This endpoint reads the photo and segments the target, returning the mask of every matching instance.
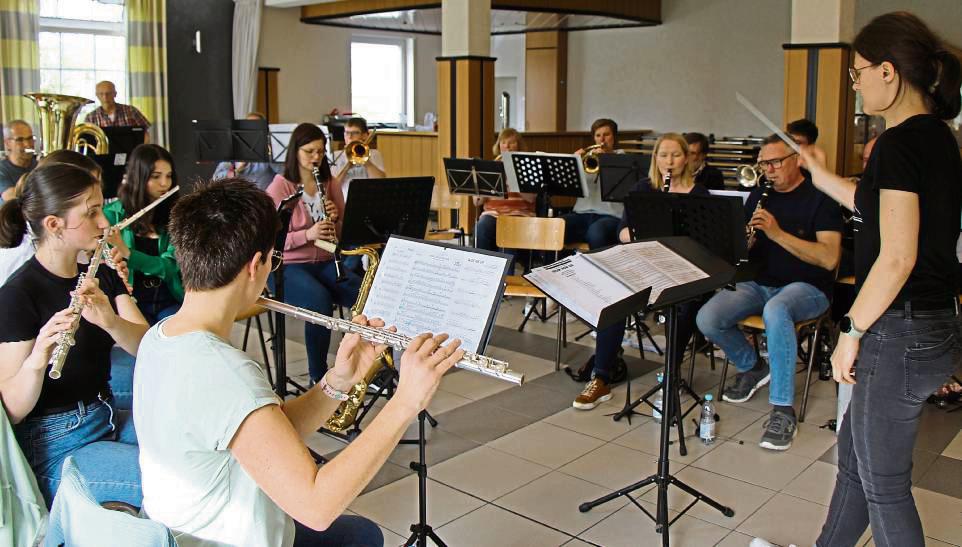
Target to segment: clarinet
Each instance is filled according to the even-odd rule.
[[[764,209],[769,196],[769,192],[772,187],[772,184],[766,180],[762,187],[762,193],[753,212],[753,216],[760,210]],[[748,247],[752,246],[754,242],[756,234],[756,230],[754,226],[748,226],[746,235],[748,242]]]
[[[337,237],[335,233],[333,241],[329,241],[318,239],[314,241],[315,246],[332,254],[334,262],[337,281],[343,280],[345,276],[343,275],[340,260]],[[319,166],[315,163],[312,168],[312,173],[320,199],[321,205],[320,220],[327,220],[327,214],[326,210],[327,202],[323,181],[321,179]]]
[[[672,178],[672,172],[670,167],[664,175],[663,181],[662,192],[667,193],[670,191],[671,182]]]
[[[96,277],[97,271],[104,255],[104,251],[106,244],[106,238],[110,229],[108,228],[104,233],[92,255],[87,271],[80,274],[73,294],[69,303],[69,307],[74,314],[73,319],[68,330],[62,331],[59,335],[54,349],[48,362],[51,367],[48,376],[52,379],[59,379],[68,354],[72,346],[76,344],[75,335],[80,323],[81,313],[84,307],[79,295],[79,290],[86,279]]]

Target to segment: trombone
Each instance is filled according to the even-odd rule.
[[[600,170],[599,151],[603,146],[602,144],[595,144],[585,149],[585,153],[582,158],[584,169],[587,174],[595,174]]]
[[[344,151],[349,164],[356,166],[365,165],[370,158],[371,150],[370,144],[376,133],[376,129],[370,131],[368,137],[363,141],[353,141],[347,144]]]

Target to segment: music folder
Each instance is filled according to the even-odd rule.
[[[572,313],[597,329],[603,329],[639,311],[663,307],[690,299],[725,285],[734,277],[734,268],[688,237],[666,237],[614,246],[569,257],[549,265],[532,270],[525,278]]]

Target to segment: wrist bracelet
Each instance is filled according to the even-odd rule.
[[[350,395],[346,392],[340,391],[332,387],[328,382],[325,375],[320,381],[319,384],[326,396],[338,401],[347,401]]]

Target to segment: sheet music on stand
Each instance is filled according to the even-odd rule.
[[[407,336],[415,336],[423,332],[448,333],[451,339],[460,338],[464,350],[480,353],[485,349],[494,322],[503,290],[503,280],[511,260],[508,255],[404,237],[392,236],[387,243],[363,312],[367,317],[381,317],[387,325],[395,325],[400,333]]]
[[[567,309],[596,328],[602,328],[615,319],[621,319],[635,312],[656,302],[666,289],[708,278],[709,274],[659,241],[645,241],[614,246],[597,252],[577,254],[544,267],[537,268],[525,276],[530,282],[556,300]],[[637,302],[632,299],[643,293],[645,302]]]
[[[496,197],[502,197],[507,193],[506,178],[504,164],[500,161],[473,159],[451,158],[443,158],[450,194]]]
[[[554,196],[586,197],[589,193],[587,179],[580,156],[573,154],[506,152],[502,157],[508,182],[508,192],[543,193]]]

